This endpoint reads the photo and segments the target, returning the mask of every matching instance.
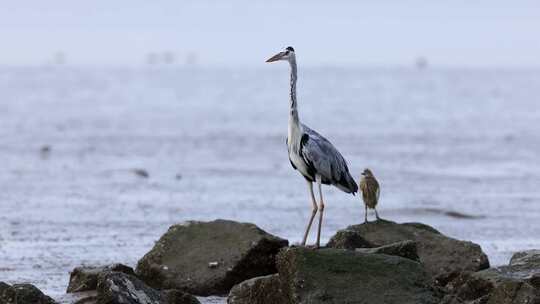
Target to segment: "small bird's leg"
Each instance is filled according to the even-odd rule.
[[[313,207],[311,216],[307,227],[302,241],[302,246],[306,245],[307,238],[313,221],[318,209],[317,205],[313,191],[313,183],[307,180],[308,188],[311,198]]]
[[[377,220],[381,220],[381,219],[378,214],[376,208],[374,208],[375,212],[375,213]]]
[[[320,196],[319,209],[320,210],[319,219],[318,231],[317,235],[316,248],[319,248],[320,246],[320,239],[322,223],[323,219],[323,215],[325,206],[324,204],[321,186],[321,176],[317,174],[316,179],[318,186]]]
[[[363,223],[368,223],[367,215],[368,211],[368,208],[366,203],[365,205],[365,222]]]

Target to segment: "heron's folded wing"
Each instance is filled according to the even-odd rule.
[[[325,138],[316,132],[305,126],[305,133],[302,138],[300,150],[302,156],[307,164],[313,167],[316,173],[322,176],[323,180],[334,185],[340,185],[346,188],[352,192],[356,192],[358,187],[350,175],[346,161],[336,148]]]

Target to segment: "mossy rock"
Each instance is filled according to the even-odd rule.
[[[420,263],[401,257],[382,254],[372,254],[336,249],[328,249],[314,250],[303,248],[291,248],[283,250],[278,256],[277,264],[283,292],[287,299],[287,303],[302,304],[333,303],[337,304],[350,303],[396,303],[407,304],[438,303],[440,299],[430,286],[429,279]]]
[[[103,266],[86,266],[76,267],[70,274],[70,278],[69,283],[67,289],[67,293],[74,293],[86,291],[96,290],[98,278],[100,274],[105,272],[112,271],[122,272],[128,274],[135,275],[134,270],[130,267],[119,263]]]
[[[181,289],[197,295],[205,296],[212,295],[226,295],[234,285],[250,278],[276,273],[275,262],[275,257],[281,248],[288,245],[288,241],[269,234],[252,224],[223,220],[217,220],[210,222],[200,222],[192,221],[172,226],[168,230],[155,245],[138,263],[136,270],[137,275],[152,287],[160,289]]]
[[[452,294],[463,303],[507,304],[516,303],[540,304],[540,264],[538,263],[540,259],[540,251],[536,250],[514,253],[509,265],[492,268],[476,272],[463,273],[455,277],[445,286],[446,292]]]
[[[361,248],[383,246],[398,242],[410,240],[415,242],[417,246],[417,252],[421,262],[423,263],[430,277],[436,281],[443,280],[448,274],[466,271],[477,271],[489,268],[489,261],[486,254],[482,250],[480,246],[472,242],[457,240],[444,235],[432,227],[419,223],[409,223],[399,224],[394,222],[383,220],[379,220],[371,223],[350,226],[345,229],[340,231],[332,238],[328,244],[329,247],[340,247],[339,244],[348,244],[347,249],[352,249],[350,245],[354,244]]]
[[[278,273],[271,275],[253,278],[236,285],[232,288],[227,301],[228,304],[283,304],[287,303],[281,285]]]
[[[148,286],[143,282],[134,276],[126,273],[110,271],[99,274],[97,288],[97,304],[201,304],[195,297],[180,290],[169,290],[159,291]]]
[[[3,304],[57,304],[54,300],[48,296],[44,294],[38,288],[31,284],[15,284],[11,286],[8,284],[0,281],[0,303]]]
[[[394,255],[413,260],[419,262],[420,259],[417,253],[417,247],[416,242],[408,240],[405,241],[393,243],[379,247],[371,248],[356,248],[355,250],[359,252],[367,253],[380,254]]]

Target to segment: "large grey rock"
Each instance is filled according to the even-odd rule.
[[[429,285],[429,279],[420,263],[400,257],[381,254],[370,254],[338,249],[330,249],[312,250],[304,248],[296,247],[283,249],[278,256],[277,261],[279,275],[263,279],[262,283],[258,280],[241,284],[246,286],[236,286],[234,290],[238,288],[247,288],[241,293],[248,296],[251,301],[236,301],[237,294],[231,292],[230,303],[285,303],[289,304],[348,303],[393,303],[408,304],[439,303],[440,298]],[[278,296],[271,297],[269,302],[264,302],[265,297],[269,294]]]
[[[409,240],[414,241],[417,245],[417,252],[421,262],[423,263],[430,277],[436,280],[446,280],[449,274],[467,271],[478,271],[484,269],[489,268],[489,262],[486,254],[482,251],[480,246],[471,242],[458,240],[445,236],[433,228],[423,224],[417,223],[412,223],[398,224],[394,222],[381,220],[364,224],[350,226],[343,230],[338,232],[330,241],[327,246],[330,247],[345,248],[349,249],[363,247],[378,247],[388,245],[397,242]]]
[[[231,290],[227,302],[229,304],[282,304],[287,303],[281,285],[278,274],[271,275],[253,278],[236,285]]]
[[[210,222],[197,222],[193,221],[182,224],[171,226],[155,245],[138,263],[136,270],[137,275],[152,287],[160,289],[181,289],[197,295],[226,295],[234,285],[250,278],[276,273],[275,262],[275,257],[281,247],[288,246],[288,241],[269,234],[252,224],[221,220]]]
[[[33,285],[29,284],[15,284],[11,286],[8,284],[0,281],[0,303],[3,304],[55,304],[56,302],[51,298],[42,293],[38,288]]]
[[[446,289],[448,293],[453,294],[460,303],[485,303],[489,304],[532,303],[536,304],[540,303],[540,251],[536,250],[515,253],[509,265],[488,269],[473,273],[462,273],[453,279],[447,284]]]
[[[76,267],[70,274],[70,278],[67,290],[68,293],[72,293],[86,291],[95,290],[97,286],[98,277],[101,273],[106,272],[115,271],[133,275],[135,274],[133,269],[131,267],[121,264],[113,264],[111,265],[95,267],[97,266],[88,266]]]
[[[97,304],[201,304],[196,298],[179,290],[172,290],[158,291],[148,286],[143,282],[134,276],[120,272],[104,272],[99,275],[97,289]]]

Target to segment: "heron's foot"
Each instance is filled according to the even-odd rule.
[[[368,224],[370,222],[366,219],[363,224]]]
[[[311,245],[303,246],[307,249],[314,250],[320,249],[320,246],[315,244],[316,245]]]

